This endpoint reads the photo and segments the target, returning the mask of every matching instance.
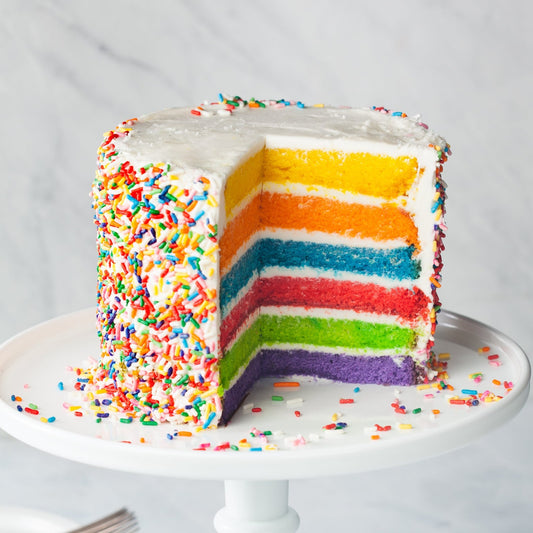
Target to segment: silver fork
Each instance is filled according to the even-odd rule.
[[[119,510],[96,521],[79,528],[70,531],[67,533],[134,533],[139,531],[139,527],[134,513],[124,508]]]

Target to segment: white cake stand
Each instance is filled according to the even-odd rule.
[[[261,379],[227,427],[196,432],[191,436],[176,435],[181,428],[168,425],[145,426],[137,422],[127,424],[108,418],[99,423],[90,407],[81,405],[73,387],[75,376],[68,366],[83,366],[84,361],[98,353],[93,309],[88,309],[51,320],[19,334],[0,347],[0,427],[21,441],[52,454],[89,464],[132,472],[188,478],[225,480],[225,507],[216,514],[214,524],[219,533],[293,533],[298,529],[299,517],[288,505],[288,480],[352,473],[404,464],[435,456],[462,446],[496,428],[517,413],[525,403],[529,392],[530,368],[527,357],[518,345],[504,334],[471,319],[446,311],[440,313],[436,345],[436,353],[449,353],[447,382],[456,390],[422,389],[412,387],[354,386],[301,377],[298,388],[274,388],[274,379]],[[482,401],[477,405],[450,403],[450,398],[471,399],[465,390],[490,393],[487,398],[499,401]],[[405,406],[405,414],[398,413],[392,404]]]

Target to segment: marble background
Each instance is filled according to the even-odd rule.
[[[0,159],[3,167],[0,210],[2,303],[0,309],[0,342],[40,321],[94,304],[95,250],[89,191],[94,171],[95,155],[102,133],[123,120],[169,106],[195,105],[222,92],[249,97],[280,97],[353,106],[381,105],[421,117],[449,140],[454,152],[445,172],[449,196],[444,281],[440,294],[446,308],[476,318],[507,333],[533,355],[530,302],[533,298],[530,205],[533,198],[530,146],[533,39],[530,26],[533,6],[528,0],[503,2],[351,1],[245,1],[33,0],[0,0],[0,92],[2,105]],[[358,528],[368,532],[433,530],[458,532],[527,531],[533,518],[533,464],[530,453],[532,405],[530,401],[517,417],[488,436],[459,451],[419,464],[359,475],[291,482],[291,504],[302,516],[301,532],[315,533],[335,525],[340,532]],[[144,531],[212,531],[212,516],[223,504],[222,482],[167,479],[101,470],[49,456],[0,433],[0,504],[26,505],[85,520],[125,504],[137,509]]]

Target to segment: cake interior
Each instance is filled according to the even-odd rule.
[[[429,292],[420,282],[423,269],[422,236],[412,206],[425,170],[414,156],[392,156],[352,151],[271,147],[267,145],[239,166],[227,180],[224,193],[224,227],[220,243],[220,393],[224,395],[223,423],[229,419],[255,381],[263,376],[306,375],[353,383],[414,384],[423,370],[419,361],[425,360],[431,305]]]

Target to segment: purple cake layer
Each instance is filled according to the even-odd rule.
[[[301,349],[286,350],[276,349],[263,349],[250,362],[246,369],[234,385],[225,394],[221,423],[226,424],[239,406],[255,382],[261,377],[276,376],[298,375],[319,377],[345,383],[362,384],[399,385],[412,385],[416,383],[418,372],[413,359],[409,356],[404,356],[398,365],[397,359],[390,356],[357,356],[308,351]]]

